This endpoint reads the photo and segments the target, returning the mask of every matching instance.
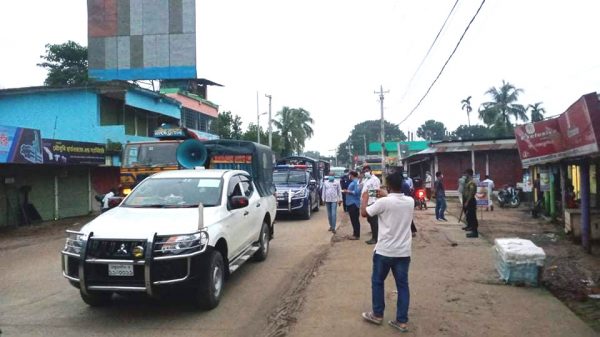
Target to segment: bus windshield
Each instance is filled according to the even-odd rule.
[[[124,153],[123,166],[127,168],[142,166],[150,167],[179,165],[176,158],[176,150],[180,143],[178,142],[153,142],[155,143],[130,144],[126,144],[123,153]]]

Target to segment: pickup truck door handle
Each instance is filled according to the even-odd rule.
[[[257,202],[256,207],[260,207],[261,205],[262,204],[258,203]]]
[[[244,211],[243,215],[246,216],[250,213],[248,211]]]

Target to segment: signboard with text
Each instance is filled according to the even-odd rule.
[[[49,139],[43,139],[43,148],[44,164],[69,165],[103,165],[105,162],[105,157],[106,151],[105,144]]]
[[[577,101],[564,113],[557,118],[516,126],[515,135],[522,163],[526,167],[534,165],[558,161],[562,159],[587,155],[599,152],[598,137],[596,137],[596,131],[600,132],[600,104],[597,95],[594,93],[583,96]]]
[[[491,204],[490,200],[489,187],[487,182],[478,182],[477,185],[477,191],[475,195],[476,203],[477,206],[487,207]]]

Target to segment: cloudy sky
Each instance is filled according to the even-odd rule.
[[[316,150],[327,155],[347,138],[354,125],[368,119],[378,119],[380,115],[378,97],[374,93],[380,86],[389,91],[384,104],[386,120],[396,124],[404,119],[421,98],[438,73],[482,0],[460,0],[437,44],[412,82],[410,80],[456,0],[362,0],[308,0],[296,1],[274,0],[197,0],[197,62],[198,76],[223,84],[224,88],[210,88],[209,98],[221,106],[221,111],[229,110],[241,116],[245,125],[256,120],[256,92],[260,94],[260,112],[268,111],[265,92],[273,96],[273,113],[283,106],[302,107],[312,113],[315,135],[307,144],[307,150]],[[467,122],[466,114],[461,109],[460,101],[470,95],[474,109],[487,100],[483,92],[505,80],[525,90],[520,101],[524,105],[542,101],[548,115],[560,114],[581,95],[600,90],[600,26],[597,21],[600,0],[549,1],[545,0],[487,0],[456,53],[423,103],[400,127],[404,131],[415,131],[426,119],[435,119],[444,123],[450,131]],[[0,1],[0,88],[41,85],[45,77],[44,70],[35,66],[47,43],[61,43],[71,39],[87,46],[86,0],[21,0],[17,1]],[[267,116],[261,116],[261,125],[267,125]]]

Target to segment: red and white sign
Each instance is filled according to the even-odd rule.
[[[523,166],[527,167],[533,165],[557,161],[566,158],[571,158],[600,152],[599,151],[598,138],[595,133],[600,132],[600,103],[595,92],[581,97],[567,111],[557,118],[516,126],[515,133],[517,144]]]

